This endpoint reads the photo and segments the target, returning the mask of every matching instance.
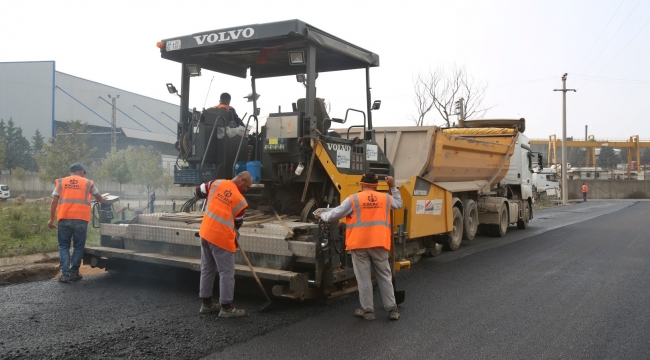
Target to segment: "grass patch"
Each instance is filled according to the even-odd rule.
[[[0,210],[0,257],[6,257],[58,251],[57,229],[48,229],[47,225],[50,215],[49,204],[42,204],[28,203],[21,206],[10,204]],[[95,244],[99,244],[99,235],[98,230],[89,226],[87,241],[88,245]]]
[[[46,226],[50,216],[50,204],[27,203],[23,205],[10,204],[0,210],[0,257],[6,257],[58,251],[57,229],[50,229]],[[99,229],[93,228],[91,221],[88,226],[86,245],[100,245]],[[163,205],[154,207],[156,212],[171,212],[171,205]],[[135,213],[127,210],[125,215],[127,220],[134,217]],[[121,215],[115,215],[115,220],[121,219]],[[115,205],[113,211],[117,211],[120,207]]]

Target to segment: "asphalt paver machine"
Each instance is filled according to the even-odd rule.
[[[177,185],[192,186],[217,178],[231,178],[242,169],[250,169],[257,181],[245,195],[250,205],[239,239],[258,275],[271,289],[275,296],[302,299],[330,298],[356,291],[357,287],[351,262],[345,251],[344,230],[340,225],[319,223],[311,213],[318,208],[335,207],[348,196],[359,191],[361,175],[371,171],[381,176],[394,175],[394,170],[376,139],[371,113],[380,108],[381,101],[371,101],[370,68],[379,66],[379,56],[298,20],[292,20],[210,31],[162,40],[159,45],[162,58],[181,63],[180,118],[177,129],[177,145],[179,156],[174,175]],[[165,214],[141,214],[130,220],[113,222],[110,216],[104,216],[100,225],[101,245],[86,248],[85,261],[94,266],[110,269],[128,261],[200,270],[200,241],[198,234],[202,212],[183,212]],[[243,79],[250,77],[252,107],[243,121],[246,125],[240,132],[227,109],[211,108],[200,111],[188,108],[192,77],[199,75],[202,68]],[[317,94],[317,78],[330,72],[343,70],[365,71],[365,109],[348,109],[341,119],[330,117],[325,103]],[[264,126],[259,127],[256,84],[264,79],[283,76],[305,89],[304,98],[286,100],[293,105],[288,112],[269,113]],[[236,257],[236,276],[246,277],[252,276],[239,251]],[[347,115],[356,112],[364,124],[346,125]],[[330,131],[333,123],[347,131]],[[389,191],[384,181],[380,182],[379,191]],[[178,93],[173,85],[167,84],[170,92]],[[357,135],[350,138],[351,127]]]

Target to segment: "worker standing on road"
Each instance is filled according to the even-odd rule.
[[[582,188],[583,202],[585,202],[587,201],[587,197],[588,187],[584,182],[582,185]]]
[[[93,196],[98,203],[105,199],[99,193],[93,181],[85,178],[86,172],[81,164],[75,163],[70,166],[69,170],[70,176],[55,180],[55,188],[52,194],[53,199],[51,203],[51,217],[47,224],[49,228],[57,228],[54,222],[55,215],[58,223],[58,239],[59,246],[61,275],[58,281],[63,282],[77,281],[82,279],[79,270],[83,256],[87,234],[87,225],[91,218],[91,200]],[[73,253],[70,259],[70,253],[71,241],[73,245]]]
[[[242,194],[247,191],[252,183],[252,178],[249,172],[243,171],[231,180],[216,180],[205,183],[196,188],[195,193],[198,198],[207,198],[206,207],[199,233],[201,240],[201,265],[200,296],[203,302],[199,313],[211,313],[219,311],[219,317],[225,318],[245,316],[245,310],[234,308],[233,303],[235,280],[235,255],[237,246],[238,230],[243,223],[244,211],[248,204]],[[219,303],[213,302],[213,286],[217,270],[219,274]]]
[[[243,122],[238,116],[234,108],[230,106],[231,96],[229,93],[222,93],[220,96],[220,100],[218,105],[214,106],[214,108],[227,108],[229,115],[228,121],[230,126],[230,122],[234,122],[238,128],[240,126],[246,126]]]
[[[389,318],[393,320],[399,320],[399,313],[395,299],[389,260],[389,252],[391,248],[392,230],[390,222],[390,209],[399,209],[402,205],[402,200],[399,192],[395,186],[395,179],[387,175],[386,180],[392,195],[377,192],[378,180],[374,173],[363,174],[360,184],[362,188],[361,192],[350,196],[337,207],[330,211],[319,215],[323,221],[334,222],[346,216],[346,250],[351,252],[354,271],[358,284],[361,309],[355,310],[355,315],[368,320],[375,320],[373,297],[373,290],[371,276],[371,265],[381,292],[384,308],[389,311]]]

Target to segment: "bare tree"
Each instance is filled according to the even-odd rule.
[[[425,74],[419,73],[414,80],[415,104],[417,111],[417,118],[411,117],[417,126],[424,125],[426,116],[434,107],[447,126],[451,126],[451,116],[457,115],[454,109],[456,103],[460,98],[464,99],[463,107],[464,119],[482,118],[488,110],[495,106],[485,107],[483,103],[488,86],[488,82],[476,82],[473,77],[469,74],[464,66],[454,65],[450,67],[439,66],[434,70]]]

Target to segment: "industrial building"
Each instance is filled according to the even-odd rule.
[[[88,129],[94,133],[89,141],[89,146],[98,148],[93,157],[103,157],[111,148],[112,112],[112,101],[116,96],[116,115],[117,149],[124,149],[131,145],[152,146],[163,154],[163,159],[175,158],[178,153],[175,148],[177,120],[181,109],[178,105],[154,99],[110,86],[57,71],[55,61],[37,61],[33,62],[0,62],[0,118],[6,122],[11,118],[17,127],[22,127],[23,135],[29,140],[37,129],[47,139],[56,134],[56,130],[70,120],[80,120],[88,124]]]

